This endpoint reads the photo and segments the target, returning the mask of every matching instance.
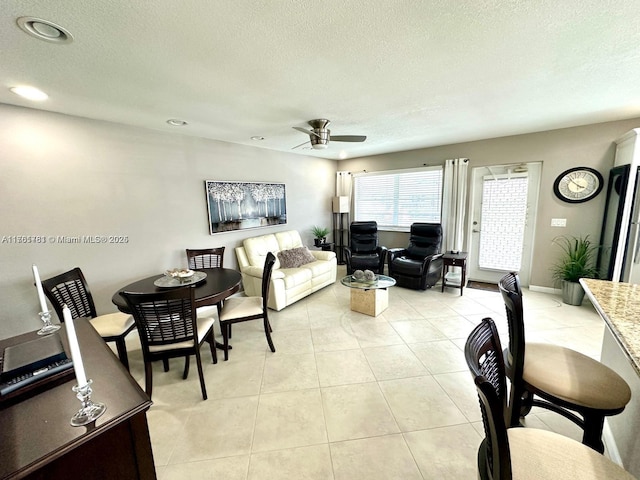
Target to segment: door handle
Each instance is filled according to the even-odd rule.
[[[472,229],[472,233],[480,233],[481,231],[477,229]]]

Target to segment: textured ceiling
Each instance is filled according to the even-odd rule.
[[[636,117],[640,117],[640,19],[637,0],[608,1],[604,0],[347,0],[179,0],[102,0],[2,0],[0,7],[0,102],[125,124],[289,152],[333,158],[349,158]],[[307,120],[328,117],[333,135],[367,134],[366,143],[332,143],[327,150],[291,149],[308,138],[290,127],[308,127]],[[25,34],[15,23],[20,16],[38,17],[61,25],[74,35],[73,43],[61,45],[47,43]],[[50,94],[47,102],[27,102],[9,91],[9,87],[25,84],[35,86]],[[188,126],[172,127],[164,123],[171,118],[186,120]],[[250,136],[260,135],[266,139],[256,143]]]

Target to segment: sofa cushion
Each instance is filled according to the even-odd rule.
[[[262,267],[264,265],[267,254],[271,251],[275,255],[280,249],[276,237],[272,234],[249,238],[244,240],[243,245],[250,265]],[[274,269],[279,269],[279,262],[276,257],[276,264],[274,265]]]
[[[287,290],[300,286],[307,285],[309,289],[311,287],[310,282],[312,278],[312,271],[305,267],[300,268],[295,268],[287,269],[282,272],[285,273],[283,279],[284,283]]]
[[[300,268],[305,268],[311,270],[312,274],[312,277],[322,276],[322,275],[332,271],[334,267],[333,262],[319,260],[312,263],[306,264]]]
[[[304,246],[301,239],[300,234],[294,230],[289,231],[279,232],[274,234],[278,245],[278,251],[287,250],[295,248]]]
[[[309,263],[316,261],[316,259],[305,246],[287,250],[285,250],[278,252],[277,256],[280,262],[280,268],[286,269],[287,268],[296,268]]]

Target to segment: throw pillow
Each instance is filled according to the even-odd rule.
[[[277,256],[280,262],[280,268],[297,268],[305,264],[316,261],[316,259],[306,247],[299,247],[288,250],[285,250],[278,252]]]

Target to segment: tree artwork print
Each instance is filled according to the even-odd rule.
[[[245,229],[262,227],[282,224],[286,224],[286,194],[285,185],[281,183],[212,181],[205,180],[210,230],[211,234]]]

